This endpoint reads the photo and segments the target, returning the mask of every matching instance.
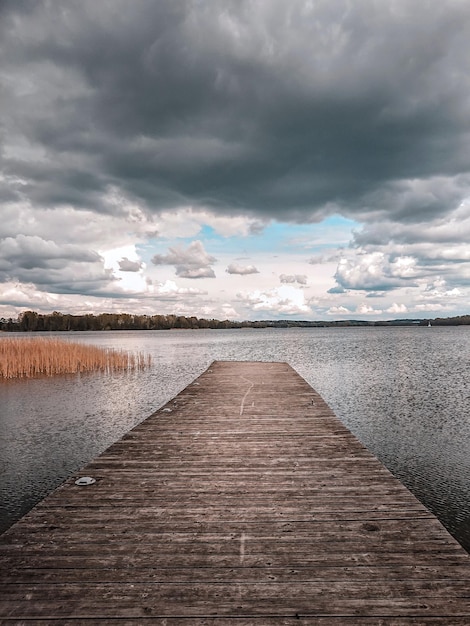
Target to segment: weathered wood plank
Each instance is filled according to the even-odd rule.
[[[12,585],[2,587],[3,606],[14,611],[17,604],[27,598],[32,611],[36,617],[60,616],[68,617],[72,606],[76,617],[87,617],[95,611],[98,602],[101,616],[110,618],[117,616],[138,618],[143,615],[165,616],[169,615],[192,616],[270,616],[299,614],[317,616],[337,614],[357,616],[358,610],[365,616],[395,615],[432,616],[445,610],[448,617],[461,616],[469,609],[468,586],[467,581],[403,581],[369,582],[327,581],[276,584],[272,583],[201,583],[197,582],[145,584],[139,582],[119,584],[118,589],[112,584],[94,584],[92,594],[81,584],[23,584],[21,590]]]
[[[329,565],[286,567],[249,567],[244,564],[231,567],[197,567],[187,568],[171,566],[165,567],[135,567],[132,573],[133,577],[143,583],[183,583],[187,581],[194,582],[223,582],[231,584],[241,582],[247,583],[256,582],[295,582],[299,584],[305,582],[345,581],[356,580],[366,584],[370,581],[397,580],[405,580],[409,579],[425,581],[452,580],[466,580],[466,565],[449,564],[445,570],[438,565],[403,565],[399,563],[380,566],[357,565],[333,567]],[[60,569],[43,567],[36,569],[30,563],[27,568],[16,567],[0,571],[0,580],[2,584],[16,585],[20,583],[30,583],[40,578],[43,584],[86,583],[128,583],[130,570],[122,568],[64,568]]]
[[[315,391],[286,364],[216,362],[198,379],[85,468],[80,475],[92,475],[97,482],[88,487],[76,487],[73,476],[2,536],[0,544],[0,623],[17,624],[188,624],[281,626],[294,623],[338,626],[419,624],[432,625],[470,623],[470,557],[427,510],[349,433]]]
[[[61,618],[50,617],[45,619],[36,619],[24,621],[14,620],[8,620],[8,625],[16,624],[20,626],[49,626],[53,624],[73,624],[73,626],[93,626],[97,624],[101,626],[136,626],[136,623],[155,626],[234,626],[253,626],[253,624],[261,624],[265,626],[365,626],[403,626],[403,624],[413,624],[417,626],[468,626],[467,618],[453,617],[451,621],[447,618],[421,616],[417,618],[391,618],[386,616],[374,617],[353,617],[348,615],[336,617],[304,617],[298,614],[288,617],[272,617],[264,616],[259,620],[259,616],[241,617],[212,617],[179,616],[157,617],[150,615],[143,615],[139,617],[137,623],[134,618],[88,618],[70,620],[65,621]]]
[[[140,623],[165,626],[180,624],[199,626],[213,626],[214,624],[237,625],[243,624],[249,626],[257,625],[266,626],[277,624],[306,624],[310,626],[331,625],[339,626],[352,624],[361,626],[370,624],[382,626],[392,624],[396,626],[401,626],[406,623],[418,626],[426,626],[430,624],[437,624],[449,626],[468,626],[468,621],[458,616],[448,617],[443,620],[435,617],[430,618],[422,614],[415,615],[411,618],[405,617],[391,619],[387,616],[378,615],[366,616],[362,619],[358,619],[348,614],[337,617],[328,615],[321,617],[297,612],[287,617],[271,616],[261,613],[246,615],[233,614],[221,617],[216,613],[207,617],[198,614],[171,616],[160,616],[153,614],[150,608],[136,615],[136,611],[129,610],[125,611],[118,608],[115,615],[103,619],[98,623],[112,625],[126,623],[135,626]],[[49,615],[41,620],[36,619],[32,621],[9,620],[8,624],[15,624],[19,626],[34,624],[64,624],[68,625],[83,624],[96,624],[95,618],[69,619]],[[118,613],[127,613],[129,617],[123,620]],[[405,608],[403,612],[409,612]]]

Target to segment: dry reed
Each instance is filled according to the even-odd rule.
[[[0,338],[0,379],[25,378],[97,371],[109,373],[114,371],[143,369],[150,364],[150,356],[145,357],[141,352],[136,354],[50,338]]]

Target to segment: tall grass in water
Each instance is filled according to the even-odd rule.
[[[43,376],[94,371],[111,372],[119,370],[128,370],[143,369],[150,364],[150,356],[146,357],[141,353],[136,354],[50,338],[0,338],[0,379]]]

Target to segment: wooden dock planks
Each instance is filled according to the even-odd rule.
[[[317,393],[286,363],[216,362],[180,394],[103,453],[79,474],[93,476],[97,483],[84,487],[75,485],[75,475],[0,537],[0,624],[188,624],[280,626],[286,624],[350,625],[449,624],[461,626],[470,624],[470,557],[427,510],[376,460],[339,421]]]

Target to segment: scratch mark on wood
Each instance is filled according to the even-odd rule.
[[[244,395],[241,402],[239,416],[243,415],[244,408],[245,404],[247,398],[254,386],[254,383],[248,379],[243,376],[239,377],[250,385],[248,389]]]
[[[243,531],[240,538],[240,563],[243,564],[245,559],[245,544],[247,537],[246,535]]]

